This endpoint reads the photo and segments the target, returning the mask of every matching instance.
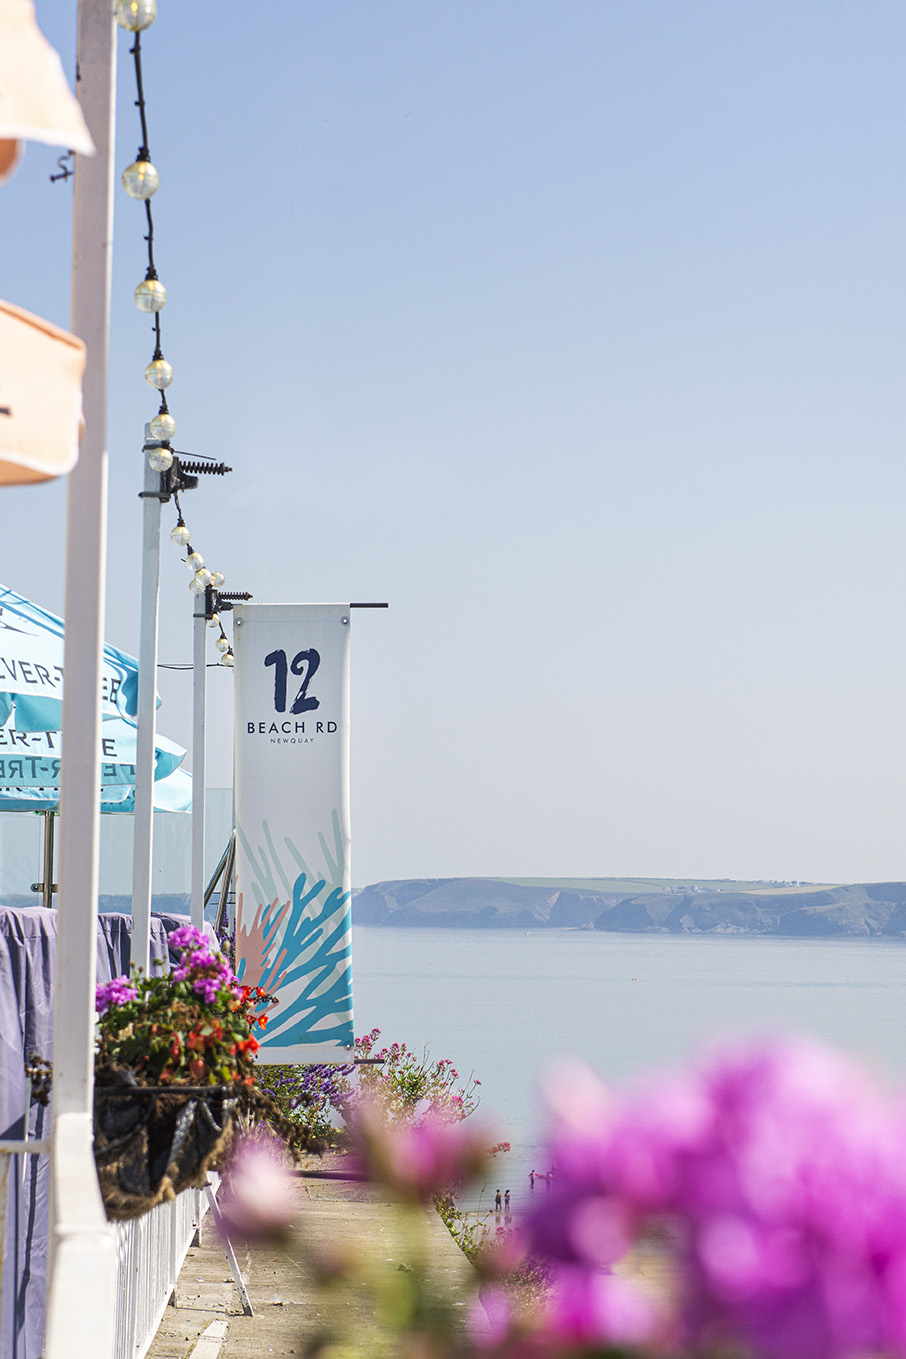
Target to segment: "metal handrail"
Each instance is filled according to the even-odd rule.
[[[212,897],[225,866],[234,848],[235,840],[235,828],[231,833],[228,843],[212,875],[204,894],[204,906],[206,907]]]

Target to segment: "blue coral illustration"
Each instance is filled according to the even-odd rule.
[[[239,895],[237,940],[238,976],[245,984],[280,993],[280,1006],[272,1013],[264,1044],[267,1049],[326,1043],[353,1044],[350,891],[345,888],[346,865],[338,811],[332,811],[333,848],[322,833],[317,836],[326,871],[314,872],[289,837],[283,838],[287,853],[281,859],[267,822],[262,823],[262,844],[254,851],[241,825],[236,832],[251,870],[256,907],[252,913]],[[294,862],[288,873],[283,863],[287,857]]]

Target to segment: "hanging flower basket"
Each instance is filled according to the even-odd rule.
[[[96,1086],[94,1128],[97,1171],[107,1216],[112,1221],[138,1217],[189,1187],[204,1187],[208,1171],[216,1168],[229,1152],[238,1102],[235,1086],[178,1087],[168,1086],[137,1086],[122,1078],[116,1084]]]
[[[263,1008],[270,999],[262,990],[241,986],[224,957],[199,930],[187,925],[170,934],[170,946],[180,952],[180,964],[169,974],[147,977],[134,970],[131,978],[119,977],[97,988],[98,1032],[95,1073],[95,1157],[108,1219],[137,1217],[184,1189],[204,1184],[207,1171],[216,1167],[227,1152],[240,1099],[251,1097],[254,1084],[254,1054],[259,1046],[253,1032],[267,1023]]]

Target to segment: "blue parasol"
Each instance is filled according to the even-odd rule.
[[[0,726],[6,726],[12,717],[12,727],[19,732],[58,732],[62,722],[63,661],[64,620],[26,599],[8,587],[0,585]],[[134,657],[105,644],[103,654],[101,703],[103,719],[137,716],[138,664]]]
[[[59,811],[61,733],[63,678],[63,620],[0,584],[0,811]],[[138,662],[128,654],[105,644],[102,669],[101,786],[101,812],[133,812],[137,732],[136,719]],[[187,752],[158,733],[155,738],[154,805],[158,810],[188,811],[191,804],[191,776],[179,768]]]

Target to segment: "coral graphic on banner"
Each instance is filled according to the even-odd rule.
[[[280,994],[280,1005],[272,1014],[262,1046],[270,1049],[332,1040],[345,1045],[353,1043],[350,892],[344,889],[345,866],[338,811],[332,811],[333,854],[322,832],[318,837],[328,875],[311,870],[289,837],[284,840],[298,872],[289,880],[273,842],[268,822],[262,825],[264,843],[255,854],[241,826],[237,826],[238,838],[252,868],[256,909],[252,914],[240,895],[238,907],[237,972],[242,983]]]

